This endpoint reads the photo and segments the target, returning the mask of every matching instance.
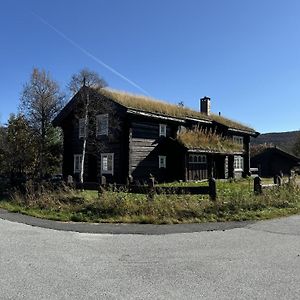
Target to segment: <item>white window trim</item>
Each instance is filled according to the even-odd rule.
[[[114,153],[101,153],[101,175],[103,174],[107,174],[114,175]],[[112,170],[103,170],[103,157],[105,157],[106,156],[111,156],[112,162]]]
[[[80,173],[81,171],[81,170],[82,154],[74,154],[73,162],[74,166],[73,164],[74,175],[76,173]],[[76,168],[76,162],[78,158],[79,160],[79,168]]]
[[[158,158],[159,162],[159,169],[162,168],[166,168],[166,158],[168,157],[160,155]],[[161,163],[161,158],[163,161],[163,163]]]
[[[78,122],[79,134],[79,138],[84,138],[86,134],[85,118],[80,118]]]
[[[244,138],[241,136],[235,136],[234,134],[233,139],[233,140],[235,143],[243,145],[244,141]]]
[[[207,164],[207,155],[203,154],[190,154],[189,156],[189,163],[192,164]],[[197,157],[197,158],[195,162],[195,157]],[[190,158],[193,157],[192,161]]]
[[[167,131],[167,125],[165,124],[159,124],[159,136],[163,136],[166,137]]]
[[[109,115],[107,114],[101,114],[96,116],[96,134],[97,136],[108,135],[108,129],[109,119]],[[105,128],[103,129],[99,128],[99,125],[101,118],[105,118],[106,120]]]
[[[244,160],[243,156],[234,156],[234,171],[243,171],[244,169]]]

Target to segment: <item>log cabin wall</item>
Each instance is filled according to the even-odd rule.
[[[151,173],[158,181],[167,181],[172,180],[174,177],[179,176],[184,177],[183,169],[184,161],[181,157],[180,149],[171,149],[165,141],[170,137],[175,137],[178,129],[178,124],[164,120],[151,119],[151,118],[132,117],[130,121],[129,140],[129,173],[135,180],[144,181],[148,179]],[[159,169],[159,156],[166,156],[166,168]],[[177,166],[182,163],[182,168],[176,168],[181,170],[172,176],[172,167],[174,170],[174,157],[176,157],[177,161]],[[159,131],[160,124],[166,124],[166,137],[160,136]],[[181,171],[180,175],[176,174]],[[181,159],[179,163],[177,159]]]
[[[85,164],[84,181],[93,182],[99,182],[101,175],[101,153],[113,153],[114,159],[113,165],[114,167],[113,174],[106,174],[108,182],[125,183],[128,173],[128,167],[127,163],[128,159],[128,125],[126,121],[126,110],[118,105],[112,102],[112,107],[110,107],[108,111],[104,109],[96,112],[92,117],[95,118],[95,115],[108,113],[109,117],[108,134],[107,136],[92,137],[93,141],[99,143],[98,151],[87,152],[85,160]],[[74,155],[81,155],[83,147],[83,138],[79,138],[79,116],[75,109],[68,116],[61,125],[64,137],[63,168],[63,175],[66,179],[68,175],[72,175],[77,182],[79,179],[79,173],[74,173]],[[117,132],[114,132],[116,126],[111,124],[110,118],[116,118],[113,123],[118,124],[118,128]],[[107,99],[101,99],[101,101],[111,101]]]

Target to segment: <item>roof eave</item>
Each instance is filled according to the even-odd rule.
[[[228,131],[242,133],[242,134],[246,134],[251,136],[256,137],[260,134],[259,132],[247,130],[232,128],[233,127],[228,127]]]
[[[185,146],[185,147],[189,153],[198,153],[215,154],[219,154],[228,155],[226,154],[233,155],[243,155],[244,153],[244,151],[227,151],[213,150],[205,149],[193,148],[189,148]]]
[[[165,116],[167,115],[162,115],[154,113],[147,112],[139,110],[128,108],[127,111],[128,114],[131,114],[143,116],[160,119],[166,120],[173,121],[181,123],[185,123],[185,120],[183,119],[173,117]]]

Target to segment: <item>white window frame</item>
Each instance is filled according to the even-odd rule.
[[[114,173],[114,153],[101,153],[101,175],[104,174],[108,174],[113,175]],[[111,170],[108,170],[108,157],[112,158],[111,159]],[[104,165],[104,160],[105,156],[107,159],[106,163],[106,167],[104,170],[105,163]]]
[[[233,142],[237,143],[238,144],[243,145],[244,143],[244,138],[241,136],[233,136]]]
[[[166,137],[167,133],[167,125],[165,124],[159,124],[159,136],[163,136]]]
[[[159,157],[158,155],[159,165],[159,169],[162,168],[166,168],[166,158],[168,157],[161,155]]]
[[[109,118],[108,114],[101,114],[96,116],[96,135],[99,136],[104,135],[108,135],[108,128]],[[101,125],[104,125],[102,129],[101,126]]]
[[[86,118],[80,118],[78,122],[79,134],[79,138],[84,138],[86,134],[85,119]]]
[[[73,163],[74,164],[73,167],[74,173],[80,173],[81,171],[82,158],[82,154],[74,154]]]
[[[244,169],[244,160],[243,156],[236,155],[235,157],[234,155],[234,171],[243,171]]]
[[[194,164],[207,164],[207,155],[203,154],[189,154],[189,163]]]

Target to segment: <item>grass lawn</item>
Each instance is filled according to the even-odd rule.
[[[208,196],[196,195],[168,195],[164,194],[156,195],[154,201],[149,202],[146,195],[121,192],[104,192],[100,197],[96,191],[77,191],[65,189],[50,191],[41,187],[39,191],[34,191],[29,188],[26,196],[16,193],[12,194],[10,199],[0,199],[0,207],[13,212],[18,212],[42,218],[65,221],[90,222],[115,222],[164,224],[221,221],[259,220],[296,214],[300,212],[300,189],[296,186],[287,185],[283,187],[269,190],[260,195],[253,195],[253,178],[237,181],[217,181],[217,201],[210,201]],[[207,185],[207,181],[197,183],[180,183],[166,184],[163,186],[186,186]],[[271,183],[271,180],[263,180],[263,183]]]

